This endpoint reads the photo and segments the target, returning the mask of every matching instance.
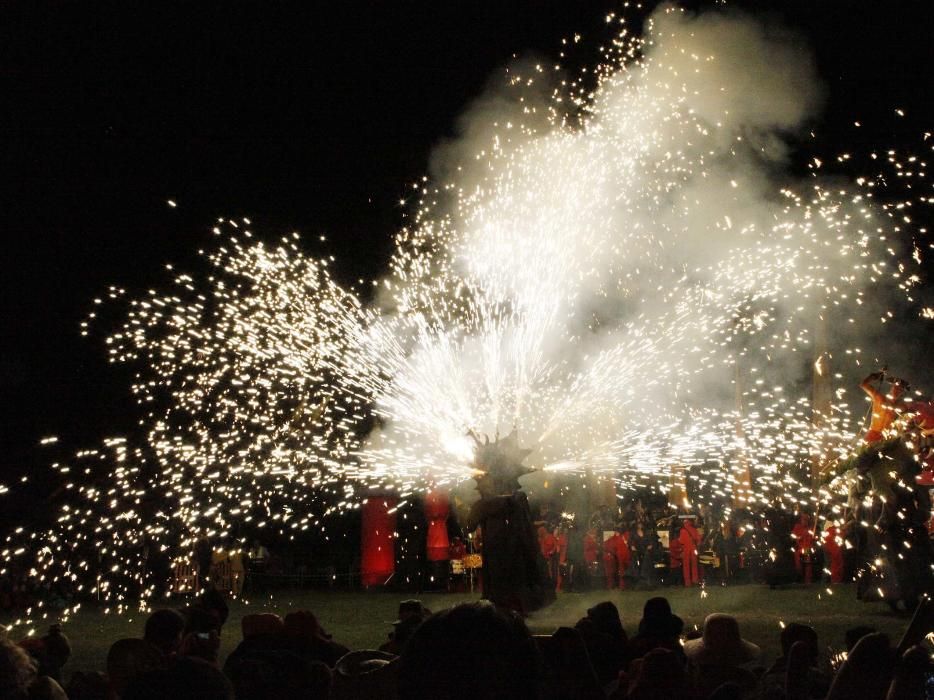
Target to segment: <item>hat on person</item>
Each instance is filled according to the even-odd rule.
[[[737,666],[755,660],[762,653],[758,646],[741,638],[738,623],[735,617],[721,613],[713,613],[705,619],[702,638],[684,642],[684,651],[689,660],[702,664]]]
[[[643,616],[638,629],[639,635],[666,637],[679,636],[683,629],[684,623],[680,617],[672,613],[669,601],[664,597],[653,597],[646,601],[643,611]]]
[[[414,599],[411,599],[400,602],[397,612],[397,619],[391,623],[394,625],[398,625],[409,617],[416,616],[423,617],[429,615],[430,611],[424,606],[420,600]]]

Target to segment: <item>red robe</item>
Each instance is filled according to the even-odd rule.
[[[424,507],[425,515],[428,522],[427,539],[427,561],[447,561],[449,557],[449,550],[450,544],[447,529],[447,521],[449,514],[449,504],[447,496],[443,491],[433,490],[426,495]]]
[[[669,539],[669,555],[670,569],[675,570],[682,568],[682,553],[683,547],[680,540],[680,532],[678,538]]]
[[[823,537],[823,546],[827,560],[829,561],[831,574],[831,583],[839,583],[843,582],[844,559],[843,554],[843,549],[837,541],[838,533],[836,527],[832,525],[825,530]]]
[[[701,539],[700,533],[690,521],[686,520],[682,525],[679,537],[679,541],[682,549],[682,560],[684,585],[688,587],[693,585],[701,580],[698,564],[698,556],[697,547],[699,546]]]
[[[628,543],[628,532],[621,535],[617,535],[616,552],[619,585],[620,589],[624,589],[625,585],[624,580],[625,573],[631,562],[631,552]]]

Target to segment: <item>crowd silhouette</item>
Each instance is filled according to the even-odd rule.
[[[846,633],[846,651],[832,659],[823,657],[816,630],[799,622],[785,625],[780,634],[781,656],[766,668],[758,645],[742,637],[740,619],[719,612],[707,616],[701,632],[689,632],[663,596],[647,600],[634,637],[628,637],[616,606],[610,600],[593,606],[573,627],[561,627],[547,635],[532,635],[522,617],[484,602],[463,604],[433,614],[418,600],[403,601],[386,643],[379,649],[352,650],[331,638],[311,611],[250,614],[242,619],[242,639],[220,665],[220,642],[228,611],[222,596],[208,592],[189,608],[156,610],[147,618],[141,637],[115,640],[108,651],[105,671],[64,673],[72,646],[60,627],[54,626],[44,635],[17,642],[0,633],[0,697],[4,700],[70,699],[75,700],[214,700],[278,698],[497,700],[662,700],[751,699],[774,700],[902,700],[931,697],[932,659],[921,643],[931,629],[931,605],[922,603],[899,645],[868,627],[856,627]]]

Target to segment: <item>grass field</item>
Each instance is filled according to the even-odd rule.
[[[778,652],[779,621],[808,623],[818,631],[822,647],[842,647],[844,631],[859,624],[871,626],[890,635],[896,642],[907,625],[909,618],[891,613],[884,604],[858,602],[850,585],[834,587],[832,596],[822,587],[794,587],[775,591],[759,585],[708,588],[704,596],[699,589],[662,588],[652,591],[598,591],[582,594],[559,594],[556,604],[529,617],[528,624],[534,633],[550,633],[560,625],[572,625],[590,606],[602,600],[611,600],[619,607],[627,633],[635,633],[645,600],[655,595],[665,595],[671,602],[673,610],[685,620],[686,630],[702,626],[704,617],[711,612],[728,612],[738,617],[744,637],[762,646],[768,661]],[[401,594],[334,591],[284,590],[261,597],[230,602],[230,618],[222,634],[221,660],[239,643],[241,617],[252,612],[270,611],[284,615],[291,610],[306,609],[313,611],[336,640],[352,648],[374,648],[385,640],[399,601],[412,596]],[[138,615],[106,615],[96,609],[84,609],[64,625],[65,632],[72,641],[73,655],[66,669],[66,676],[76,670],[103,670],[109,645],[119,638],[141,636],[145,617]],[[478,598],[475,594],[426,594],[420,596],[425,605],[435,611]]]

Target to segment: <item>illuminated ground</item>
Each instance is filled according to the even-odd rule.
[[[558,625],[572,625],[587,607],[601,600],[612,599],[620,609],[626,629],[631,635],[635,631],[644,601],[653,595],[666,595],[672,603],[673,609],[685,619],[688,627],[701,626],[705,615],[717,611],[733,613],[739,618],[744,637],[761,645],[770,659],[774,657],[778,647],[779,620],[807,622],[817,629],[822,647],[842,647],[844,630],[859,624],[869,625],[898,639],[907,624],[907,617],[894,615],[882,604],[858,602],[850,586],[835,587],[831,597],[821,588],[793,588],[771,591],[761,585],[709,589],[707,597],[702,599],[698,590],[667,588],[654,591],[600,592],[561,595],[552,607],[533,616],[529,622],[533,632],[550,632]],[[243,615],[262,609],[283,613],[291,609],[306,608],[314,611],[334,638],[352,648],[377,647],[385,638],[399,601],[409,596],[399,594],[288,590],[276,592],[267,598],[232,602],[230,619],[223,633],[222,658],[234,648],[240,637],[240,621]],[[116,639],[141,635],[143,620],[138,616],[106,616],[95,610],[85,610],[66,624],[65,631],[72,641],[75,653],[66,671],[103,669],[109,645]],[[422,601],[435,610],[478,597],[470,594],[423,594]]]

